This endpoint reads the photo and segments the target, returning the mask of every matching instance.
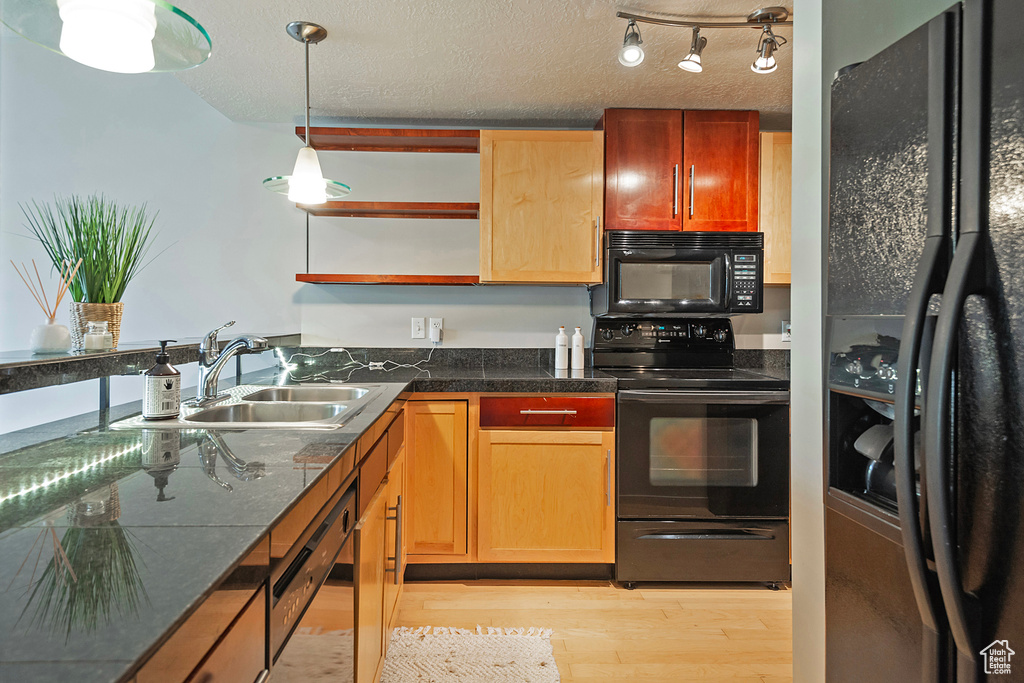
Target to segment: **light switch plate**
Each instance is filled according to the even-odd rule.
[[[782,321],[781,326],[781,342],[791,342],[791,321]]]
[[[416,339],[423,339],[426,337],[425,330],[425,318],[421,317],[413,317],[411,320],[411,338]]]

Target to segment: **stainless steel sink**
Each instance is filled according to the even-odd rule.
[[[306,403],[239,403],[208,408],[190,415],[186,419],[191,422],[242,423],[283,423],[324,421],[334,418],[349,410],[349,406],[344,404]]]
[[[360,399],[369,393],[371,389],[366,387],[350,386],[289,386],[285,387],[273,387],[260,390],[245,396],[244,401],[273,402],[316,403],[327,403],[348,402]]]
[[[380,394],[381,388],[376,385],[351,386],[347,385],[304,385],[269,387],[257,385],[242,385],[228,389],[222,403],[203,408],[183,404],[178,419],[146,421],[140,415],[111,424],[112,429],[310,429],[337,429],[355,417]]]

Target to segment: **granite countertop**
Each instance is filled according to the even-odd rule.
[[[243,376],[244,383],[273,385],[314,382],[374,383],[384,389],[361,413],[337,430],[114,430],[108,424],[139,413],[138,402],[0,436],[0,580],[6,589],[0,596],[0,680],[68,681],[128,681],[142,662],[220,584],[330,466],[342,467],[341,479],[355,476],[355,441],[404,392],[500,392],[615,393],[617,380],[591,368],[566,378],[546,365],[548,350],[527,353],[480,350],[479,354],[434,355],[432,366],[424,368],[421,349],[405,357],[393,349],[375,361],[372,351],[326,362],[324,350],[290,349],[279,357],[286,369],[268,369]],[[77,573],[76,590],[56,572],[63,563],[53,561],[59,544]],[[786,370],[764,369],[774,377]]]

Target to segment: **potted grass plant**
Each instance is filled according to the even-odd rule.
[[[106,321],[113,338],[113,347],[117,348],[123,309],[122,298],[129,283],[145,265],[144,260],[151,246],[152,229],[157,214],[150,214],[146,206],[121,206],[102,195],[79,196],[73,195],[65,198],[56,196],[53,204],[31,202],[27,205],[20,205],[29,229],[45,249],[55,268],[61,268],[62,264],[82,262],[77,271],[67,284],[72,298],[70,328],[73,348],[82,349],[88,321]]]

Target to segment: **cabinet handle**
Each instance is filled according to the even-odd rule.
[[[694,194],[695,172],[695,165],[691,165],[690,173],[689,194],[689,218],[693,219],[694,209]]]
[[[392,520],[396,522],[394,557],[387,557],[388,561],[393,561],[394,567],[390,569],[385,568],[385,573],[394,573],[394,585],[399,585],[402,574],[401,564],[402,530],[402,517],[401,513],[402,503],[402,497],[399,495],[396,502],[396,506],[387,508],[388,511],[394,511],[396,515],[386,517],[387,520]]]
[[[519,411],[521,415],[539,414],[562,415],[576,415],[578,410],[572,409],[542,410],[539,409],[523,409]]]
[[[606,506],[610,506],[611,502],[610,500],[611,480],[611,451],[609,448],[606,452]]]
[[[673,217],[677,216],[678,214],[679,184],[679,164],[674,165],[673,178],[674,191],[673,198]]]
[[[601,246],[601,233],[600,224],[601,218],[597,216],[595,223],[595,239],[594,262],[595,267],[599,265]]]

